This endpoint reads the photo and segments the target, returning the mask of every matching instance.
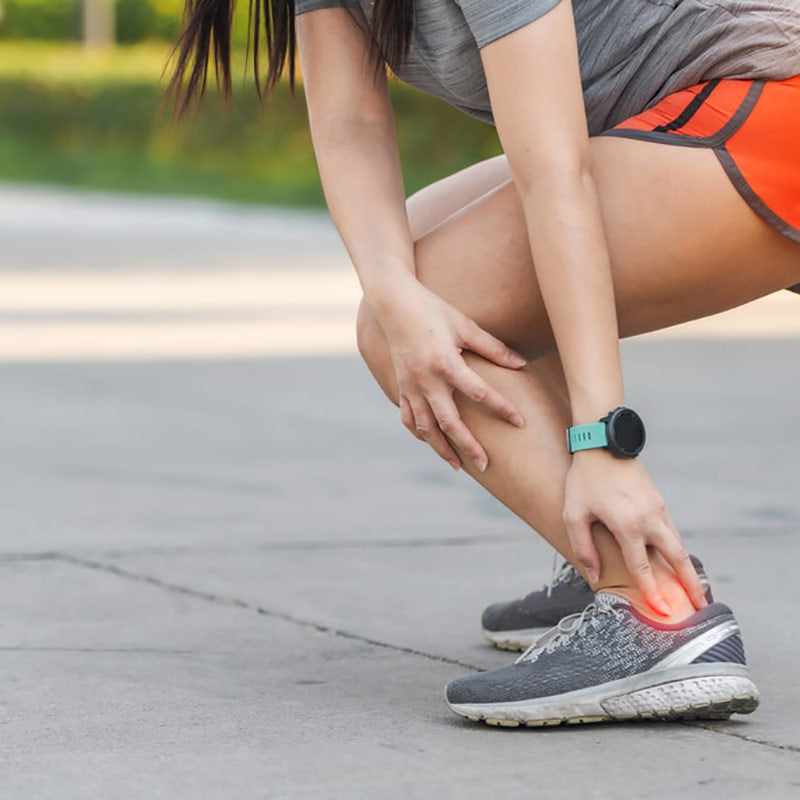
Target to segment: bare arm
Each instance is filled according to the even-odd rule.
[[[537,278],[565,372],[574,423],[594,422],[617,406],[625,404],[611,266],[589,154],[589,142],[571,0],[564,1],[534,21],[484,46],[481,52],[497,128],[523,206]],[[650,482],[639,459],[623,461],[600,449],[575,453],[567,479],[564,515],[574,553],[593,577],[601,569],[590,531],[593,521],[602,521],[616,536],[632,574],[654,609],[670,612],[655,582],[645,546],[654,545],[674,568],[698,607],[704,604],[702,590],[662,499]]]
[[[397,374],[401,417],[405,425],[456,468],[462,463],[443,431],[469,454],[482,470],[488,462],[487,454],[461,420],[452,396],[455,388],[487,406],[514,425],[523,425],[522,417],[512,405],[465,364],[460,351],[467,348],[504,367],[519,368],[526,362],[494,337],[423,286],[416,278],[414,244],[409,227],[394,123],[385,73],[376,84],[367,57],[368,39],[343,8],[316,9],[298,16],[296,27],[313,145],[329,211],[353,262],[366,299],[385,332]]]
[[[331,216],[342,237],[356,270],[366,296],[381,295],[381,289],[392,281],[414,275],[414,251],[406,212],[404,188],[393,117],[385,73],[375,85],[366,59],[367,39],[343,8],[324,8],[299,15],[295,23],[312,139],[323,189]]]
[[[576,38],[570,0],[566,0],[536,21],[484,47],[482,53],[497,129],[524,209],[536,274],[565,371],[575,423],[593,422],[625,399],[618,347],[618,331],[609,258],[589,158],[589,140],[581,86]]]

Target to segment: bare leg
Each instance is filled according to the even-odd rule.
[[[609,243],[621,336],[626,336],[721,311],[792,284],[800,278],[800,246],[781,236],[755,215],[734,190],[711,151],[600,137],[591,140],[596,179]],[[523,213],[510,179],[435,225],[417,240],[417,275],[421,281],[495,335],[534,359],[523,371],[504,370],[470,353],[466,356],[471,366],[517,405],[527,421],[524,428],[518,430],[457,393],[456,399],[464,420],[487,450],[490,468],[481,474],[464,458],[468,473],[535,529],[584,574],[571,549],[561,517],[564,479],[568,465],[563,432],[569,420],[563,376],[531,262]],[[362,303],[358,323],[360,351],[387,395],[397,403],[393,369],[382,333],[368,306]],[[594,532],[603,570],[594,588],[614,588],[646,611],[612,535],[603,525],[595,524]],[[650,561],[677,619],[691,613],[691,605],[668,567],[658,558]]]
[[[513,402],[528,422],[522,431],[486,412],[484,407],[464,397],[459,398],[458,406],[464,420],[486,446],[490,464],[485,473],[480,473],[466,454],[461,453],[464,469],[519,516],[527,521],[586,577],[569,544],[561,517],[564,498],[564,483],[570,459],[565,447],[565,430],[571,418],[568,400],[557,384],[564,381],[558,354],[549,354],[536,359],[519,372],[500,368],[473,354],[466,354],[468,364]],[[594,589],[613,589],[627,597],[644,613],[652,614],[634,585],[615,539],[605,525],[594,523],[593,534],[602,566],[599,580],[592,585]],[[679,621],[694,612],[694,608],[671,570],[661,558],[652,553],[650,561],[658,582],[673,612],[672,618]],[[514,490],[510,491],[506,483],[514,475]]]

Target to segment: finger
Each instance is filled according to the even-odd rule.
[[[462,361],[454,370],[450,378],[454,386],[468,397],[474,401],[486,405],[502,418],[518,427],[524,427],[524,420],[521,414],[514,405]]]
[[[520,355],[509,348],[506,344],[483,329],[471,320],[464,337],[464,345],[474,352],[501,366],[518,369],[526,365],[527,361]]]
[[[692,582],[696,578],[696,585],[693,589],[684,584],[684,588],[689,592],[689,596],[694,600],[696,597],[695,593],[698,585],[702,593],[702,597],[697,598],[702,603],[698,606],[696,602],[695,605],[698,609],[705,608],[708,604],[708,599],[706,596],[706,589],[701,582],[691,558],[684,548],[684,552],[692,570]],[[683,538],[678,531],[678,528],[673,521],[666,504],[661,498],[668,527],[682,548],[684,547],[683,542]],[[683,578],[680,582],[683,583]]]
[[[488,457],[480,444],[462,420],[452,396],[448,390],[443,391],[430,395],[427,399],[432,409],[439,429],[458,447],[468,454],[480,471],[485,471],[488,464]]]
[[[665,526],[662,532],[652,537],[653,543],[673,570],[694,605],[698,610],[708,605],[704,590],[693,564],[681,541],[678,533]]]
[[[417,430],[416,427],[412,410],[408,398],[403,395],[399,395],[399,402],[401,421],[417,439],[424,442],[424,439]]]
[[[621,547],[624,560],[634,582],[641,592],[646,601],[651,607],[662,615],[667,616],[671,615],[671,609],[666,599],[657,584],[644,541],[640,539],[634,541],[627,539],[623,536],[616,536]]]
[[[600,561],[592,535],[590,518],[584,514],[571,512],[565,509],[563,519],[572,551],[576,562],[585,568],[590,584],[594,584],[600,579]]]
[[[461,465],[461,460],[440,429],[435,416],[426,398],[422,397],[411,397],[410,402],[417,432],[434,450],[437,454],[449,463],[456,471]]]

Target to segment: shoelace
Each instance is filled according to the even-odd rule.
[[[617,617],[621,617],[621,612],[613,606],[608,604],[599,605],[592,601],[581,611],[563,617],[558,624],[543,634],[515,660],[515,664],[530,660],[534,661],[542,651],[550,653],[566,642],[588,624],[590,620],[600,614],[609,613]]]
[[[559,555],[557,551],[554,551],[554,556],[553,565],[550,582],[546,585],[546,596],[550,598],[553,588],[558,585],[568,583],[579,577],[579,574],[569,561],[562,558],[559,566]]]

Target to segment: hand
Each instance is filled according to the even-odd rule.
[[[564,520],[572,549],[578,561],[586,567],[590,581],[595,582],[599,576],[600,562],[591,532],[592,523],[599,520],[611,531],[621,548],[626,565],[647,602],[655,609],[668,616],[670,609],[656,582],[646,548],[648,544],[658,551],[673,569],[697,610],[707,605],[703,588],[662,498],[653,485],[640,459],[619,459],[602,449],[581,451],[575,454],[566,478],[565,491]]]
[[[521,414],[511,403],[468,366],[461,353],[467,349],[502,367],[518,369],[525,365],[525,360],[441,298],[415,280],[404,284],[393,292],[391,305],[376,315],[387,339],[396,375],[402,423],[419,439],[426,442],[456,470],[462,465],[461,459],[444,434],[469,455],[482,472],[488,464],[488,457],[484,449],[464,423],[453,398],[453,392],[457,389],[473,400],[486,405],[504,419],[520,428],[525,424]]]

